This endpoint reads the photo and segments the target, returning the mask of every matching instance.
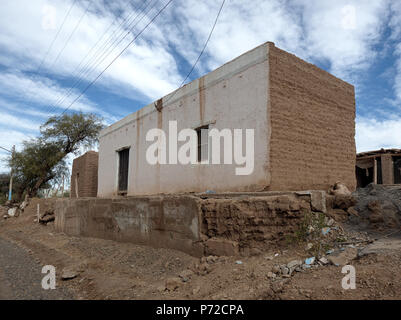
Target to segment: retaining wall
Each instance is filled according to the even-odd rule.
[[[113,199],[60,199],[55,203],[56,222],[56,230],[74,236],[93,237],[180,250],[195,256],[210,255],[249,255],[254,251],[268,249],[282,241],[297,229],[305,213],[311,211],[325,212],[325,193],[320,191],[286,193],[282,192],[235,194],[160,196]]]

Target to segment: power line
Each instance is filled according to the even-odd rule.
[[[13,152],[5,148],[0,146],[0,149],[2,149],[10,153],[11,153]]]
[[[159,11],[142,30],[130,41],[118,55],[114,58],[98,76],[90,83],[88,85],[81,93],[78,97],[71,102],[71,104],[60,114],[62,115],[69,110],[72,105],[81,98],[86,91],[96,82],[113,63],[122,55],[139,36],[153,23],[156,19],[168,6],[173,0],[169,0]]]
[[[43,65],[47,58],[53,46],[59,35],[65,24],[65,23],[77,1],[78,0],[74,0],[68,10],[59,28],[49,46],[44,56],[35,72],[37,74],[39,74],[41,70]],[[26,90],[23,91],[26,92],[30,90],[32,86],[32,81]]]
[[[83,70],[85,70],[87,63],[91,60],[89,59],[88,61],[80,71],[81,66],[84,62],[90,55],[95,48],[96,48],[103,38],[109,31],[115,23],[119,17],[120,16],[115,16],[114,20],[112,22],[108,27],[104,33],[102,35],[97,41],[94,46],[93,45],[83,58],[75,69],[73,73],[75,75],[74,77],[78,78],[82,71]],[[54,104],[56,106],[60,103],[60,98],[59,96]],[[47,109],[51,112],[55,110],[54,109],[57,107],[51,107]],[[68,90],[70,91],[66,93],[69,95],[73,88],[74,88],[75,84]],[[115,34],[118,28],[118,26],[113,33],[113,35]],[[99,48],[95,53],[94,56],[99,52]]]
[[[185,78],[182,82],[179,87],[173,94],[166,102],[170,101],[176,94],[181,87],[183,86],[194,70],[196,66],[200,60],[205,51],[210,40],[217,24],[217,23],[222,11],[226,0],[223,0],[215,20],[211,30],[207,39],[202,50],[201,51],[197,59],[193,65],[191,69]]]
[[[76,0],[74,0],[67,13],[64,18],[62,23],[55,36],[47,50],[47,51],[38,68],[36,73],[39,73],[45,61],[53,46],[61,31],[76,2],[78,1]]]
[[[92,4],[93,0],[90,0],[86,9],[78,21],[73,30],[70,34],[62,49],[60,51],[56,57],[56,58],[52,63],[49,68],[50,69],[52,68],[55,63],[56,63],[61,55],[62,54],[69,43],[72,37],[75,33],[81,23],[83,19],[86,15],[88,11],[91,4]]]
[[[93,61],[88,60],[82,69],[78,73],[76,77],[77,78],[73,85],[69,89],[65,96],[61,95],[56,101],[50,108],[50,110],[54,111],[57,109],[57,105],[62,105],[67,98],[72,94],[74,89],[78,87],[85,79],[88,76],[101,64],[128,35],[130,32],[127,33],[123,38],[119,40],[120,36],[126,31],[124,29],[120,32],[114,40],[112,40],[114,34],[116,34],[117,30],[123,25],[125,21],[129,20],[135,12],[134,10],[130,15],[123,20],[113,33],[99,49],[95,53],[93,57]],[[151,0],[143,9],[141,5],[140,11],[135,17],[134,19],[128,22],[128,28],[134,29],[138,24],[146,15],[144,15],[132,28],[131,26],[137,19],[148,7],[151,2]],[[156,2],[148,12],[148,13],[154,8],[157,3],[157,0]],[[145,0],[144,4],[147,2]],[[115,43],[118,41],[117,45]]]

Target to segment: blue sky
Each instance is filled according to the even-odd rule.
[[[385,0],[253,0],[227,0],[221,16],[207,49],[191,78],[195,79],[266,41],[273,41],[277,46],[302,58],[355,85],[357,109],[357,147],[359,152],[381,148],[401,148],[401,2]],[[10,148],[15,144],[20,149],[22,141],[38,134],[39,126],[51,115],[61,113],[122,49],[152,18],[168,0],[118,0],[112,1],[92,0],[1,0],[0,5],[0,146]],[[107,125],[112,123],[176,89],[192,66],[204,44],[221,3],[217,0],[173,0],[169,7],[72,107],[72,111],[78,110],[96,112],[104,118]],[[70,8],[70,12],[50,51],[49,47]],[[76,72],[86,65],[90,66],[89,72]],[[72,88],[77,79],[81,81],[80,86]],[[0,171],[8,170],[4,164],[0,164]],[[133,26],[132,33],[125,35]],[[0,150],[0,157],[6,155]]]

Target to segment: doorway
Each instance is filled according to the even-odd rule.
[[[118,182],[118,193],[121,194],[127,194],[128,188],[129,163],[129,157],[130,149],[128,148],[122,150],[118,152],[119,158]]]
[[[401,157],[393,157],[394,175],[394,184],[401,184]]]

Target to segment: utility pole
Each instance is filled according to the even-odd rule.
[[[13,178],[13,174],[12,165],[11,168],[10,173],[10,177],[9,192],[8,201],[11,201],[12,199],[12,194]],[[11,156],[13,161],[14,158],[15,150],[15,144],[12,149]]]

